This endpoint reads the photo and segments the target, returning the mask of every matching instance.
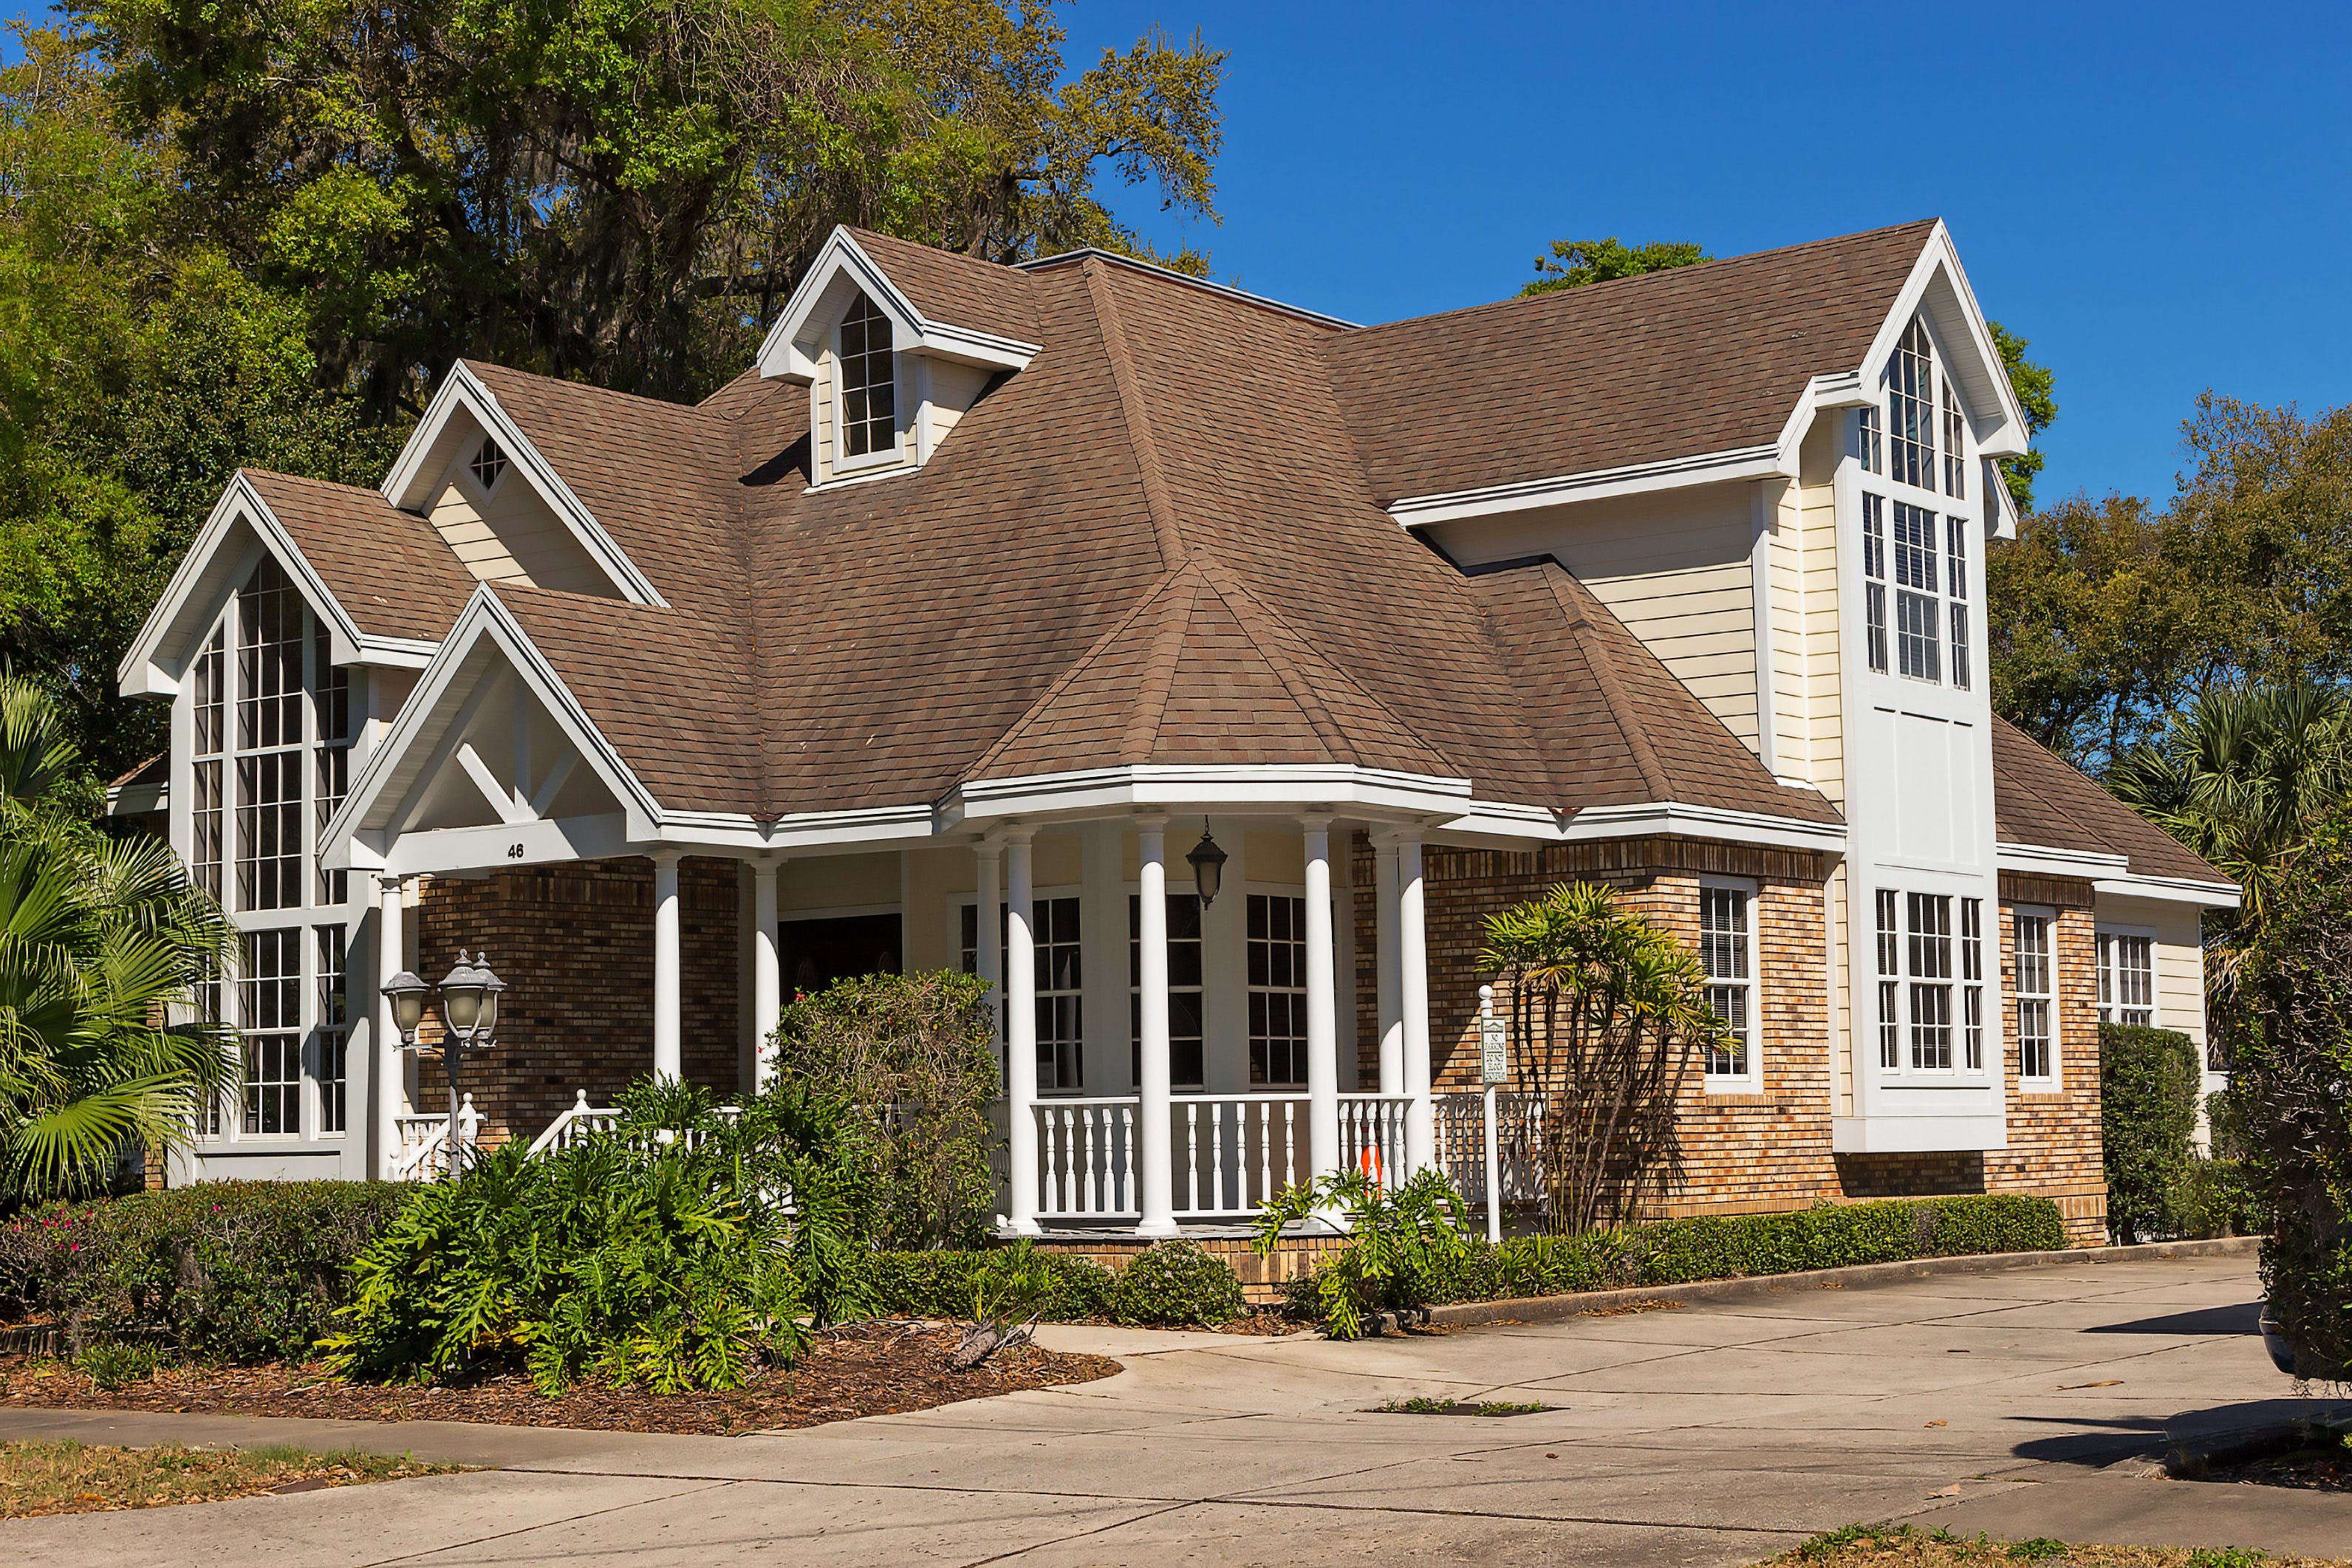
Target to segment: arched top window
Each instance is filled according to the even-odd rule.
[[[861,294],[844,319],[839,331],[840,417],[840,451],[845,457],[860,457],[890,451],[895,445],[895,376],[890,320],[869,298]]]
[[[1886,367],[1890,477],[1901,483],[1927,489],[1936,489],[1936,401],[1933,351],[1924,321],[1915,317]]]

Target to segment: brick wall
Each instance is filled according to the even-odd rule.
[[[2004,996],[2014,998],[2015,959],[2011,909],[2016,903],[2040,904],[2054,909],[2055,1021],[2059,1093],[2024,1094],[2019,1082],[2014,1001],[2005,1020],[2008,1149],[1985,1155],[1987,1190],[2038,1193],[2057,1201],[2071,1238],[2079,1245],[2104,1245],[2106,1236],[2099,1051],[2096,1024],[2095,938],[2092,888],[2085,883],[2003,875],[2000,945]]]
[[[584,1089],[592,1103],[609,1104],[615,1091],[651,1070],[653,962],[652,862],[633,858],[529,868],[475,880],[427,879],[416,912],[419,974],[437,981],[460,950],[488,949],[491,966],[506,983],[496,1048],[464,1062],[461,1082],[482,1113],[485,1144],[535,1137]],[[734,861],[687,859],[680,866],[682,1068],[687,1079],[731,1092],[738,1085],[738,871]],[[436,1056],[423,1066],[423,1100],[427,1110],[445,1103],[442,1069]],[[434,1039],[430,1018],[419,1040]]]

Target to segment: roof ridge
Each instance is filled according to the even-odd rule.
[[[1587,601],[1591,592],[1553,558],[1543,570],[1554,598],[1567,616],[1567,626],[1583,655],[1601,696],[1654,799],[1662,801],[1674,799],[1671,784],[1644,728],[1634,721],[1632,704],[1612,657],[1603,642],[1601,628],[1590,614]],[[1574,584],[1575,592],[1563,591],[1563,582]]]
[[[1280,645],[1290,628],[1222,562],[1202,563],[1204,581],[1234,617],[1235,622],[1335,760],[1352,763],[1359,760],[1351,744],[1326,705],[1294,664],[1296,654],[1285,645],[1279,658],[1263,632],[1273,631],[1273,642]],[[1345,681],[1346,675],[1318,656],[1327,671]]]
[[[1123,326],[1100,259],[1090,256],[1080,267],[1101,332],[1130,447],[1138,465],[1141,485],[1163,567],[1174,570],[1188,556],[1171,494],[1160,466],[1139,381],[1129,354]]]
[[[1148,761],[1156,742],[1172,691],[1175,672],[1181,661],[1191,620],[1206,577],[1198,562],[1188,561],[1167,578],[1166,607],[1153,638],[1139,681],[1139,701],[1121,741],[1121,756],[1131,764]]]

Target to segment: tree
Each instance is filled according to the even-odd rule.
[[[311,302],[312,342],[331,382],[359,388],[379,419],[420,406],[429,379],[461,354],[660,397],[697,398],[736,371],[832,226],[846,221],[1000,261],[1085,245],[1140,248],[1094,191],[1098,171],[1157,186],[1164,205],[1210,217],[1223,54],[1153,34],[1071,76],[1050,0],[1004,5],[941,0],[682,0],[657,7],[596,0],[347,0],[292,9],[255,0],[77,0],[112,68],[131,124],[169,141],[180,162],[176,220],[249,273]]]
[[[168,1022],[169,1012],[188,1010],[196,986],[227,961],[234,936],[213,901],[190,887],[170,847],[148,835],[112,840],[58,806],[57,795],[79,775],[79,762],[47,693],[20,676],[0,676],[0,1141],[7,1197],[46,1196],[101,1184],[121,1149],[185,1146],[200,1106],[215,1102],[236,1076],[226,1031],[207,1021]]]
[[[1629,247],[1614,236],[1602,239],[1555,240],[1547,254],[1535,258],[1536,278],[1521,287],[1521,298],[1679,267],[1713,259],[1699,244],[1685,242],[1654,241]]]
[[[1725,1031],[1706,998],[1704,974],[1696,956],[1671,934],[1617,906],[1610,889],[1595,883],[1557,885],[1541,897],[1487,918],[1482,963],[1501,972],[1509,989],[1517,1037],[1526,1043],[1520,1071],[1547,1101],[1540,1135],[1548,1226],[1568,1234],[1633,1222],[1681,1172],[1677,1101],[1694,1053]]]
[[[1986,321],[2013,392],[2024,415],[2028,440],[2037,439],[2057,417],[2053,374],[2046,368],[2025,358],[2030,341],[2009,331],[1999,321]],[[1999,460],[2013,504],[2021,516],[2032,512],[2033,504],[2032,483],[2045,463],[2044,454],[2031,447],[2025,454]]]

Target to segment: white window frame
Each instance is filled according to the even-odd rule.
[[[1244,900],[1240,927],[1244,997],[1241,1073],[1248,1094],[1300,1092],[1307,1087],[1307,1064],[1306,1009],[1307,1006],[1306,892],[1302,886],[1249,883],[1243,890]],[[1300,949],[1296,985],[1256,984],[1250,971],[1249,901],[1257,898],[1293,900],[1298,905],[1299,925],[1296,936],[1285,942]],[[1251,1004],[1259,995],[1296,998],[1299,1030],[1295,1037],[1299,1076],[1294,1080],[1259,1082],[1254,1075],[1254,1056],[1261,1035],[1252,1017]],[[1274,1037],[1270,1030],[1266,1034],[1269,1046]]]
[[[1980,650],[1986,643],[1973,577],[1979,550],[1968,549],[1958,530],[1982,525],[1966,514],[1966,472],[1979,461],[1969,415],[1949,379],[1950,356],[1923,312],[1916,316],[1880,374],[1875,405],[1855,412],[1852,438],[1860,484],[1859,521],[1864,532],[1865,662],[1871,673],[1958,691],[1974,691],[1982,679]],[[1898,363],[1911,346],[1914,329],[1927,346],[1922,367],[1925,443],[1909,444],[1894,417]],[[1926,513],[1926,555],[1934,587],[1901,583],[1895,562],[1902,550],[1893,538],[1896,504]],[[1920,484],[1908,481],[1895,448],[1909,444],[1925,445]],[[1924,617],[1933,646],[1922,656],[1904,630],[1906,616]]]
[[[2063,1084],[2057,984],[2057,911],[2047,906],[2021,905],[2009,908],[2011,952],[2014,956],[2012,993],[2016,1021],[2015,1032],[2020,1088],[2022,1092],[2043,1093],[2059,1092]],[[2027,1009],[2039,1005],[2045,1044],[2041,1073],[2029,1072]],[[2039,976],[2030,975],[2022,921],[2040,922],[2042,933],[2042,950],[2038,956]],[[2039,988],[2029,988],[2028,980],[2039,978]]]
[[[478,441],[458,460],[456,470],[463,476],[464,486],[475,499],[486,503],[493,498],[515,465],[514,457],[488,431],[484,431]],[[482,471],[486,466],[491,471],[486,481]]]
[[[1187,939],[1199,948],[1200,979],[1197,984],[1176,983],[1172,961],[1170,967],[1171,1093],[1181,1095],[1208,1094],[1211,1028],[1209,1004],[1214,988],[1210,978],[1213,967],[1207,904],[1201,904],[1198,936],[1190,939],[1175,937],[1171,921],[1168,944],[1171,953]],[[1140,990],[1138,976],[1139,939],[1140,883],[1132,882],[1125,885],[1126,956],[1130,980],[1128,991],[1129,1001],[1130,1086],[1139,1086],[1140,1019]],[[1173,998],[1188,993],[1197,998],[1201,1071],[1198,1081],[1187,1081],[1174,1077]],[[1171,887],[1162,894],[1170,904],[1186,898],[1200,905],[1199,894],[1186,887]]]
[[[2095,928],[2096,1020],[2158,1028],[2164,1027],[2158,982],[2158,932],[2149,926],[2101,923]],[[2146,1019],[2127,1019],[2121,1016],[2126,1011],[2141,1011],[2137,1007],[2127,1009],[2120,997],[2119,972],[2115,956],[2120,941],[2145,941],[2147,949]]]
[[[846,446],[848,390],[842,335],[854,302],[835,325],[831,337],[831,388],[833,402],[831,423],[832,472],[836,477],[900,465],[907,429],[905,388],[901,372],[903,355],[897,344],[897,327],[884,317],[893,334],[889,360],[892,393],[891,438],[888,444],[864,454],[851,455]]]
[[[1704,1078],[1704,1092],[1709,1094],[1759,1094],[1763,1092],[1762,1056],[1762,985],[1760,936],[1760,886],[1754,879],[1705,876],[1699,879],[1699,922],[1702,967],[1710,967],[1714,954],[1706,929],[1707,893],[1730,893],[1740,896],[1744,927],[1740,942],[1745,976],[1718,977],[1710,968],[1705,984],[1708,991],[1737,988],[1745,992],[1745,1026],[1738,1032],[1742,1042],[1742,1070],[1730,1072],[1716,1071],[1710,1051]]]
[[[1048,946],[1040,934],[1034,906],[1065,900],[1079,903],[1079,986],[1074,990],[1050,990],[1041,984],[1035,988],[1035,1001],[1041,1006],[1055,998],[1069,998],[1076,1001],[1077,1038],[1066,1042],[1051,1038],[1044,1028],[1036,1030],[1039,1049],[1056,1048],[1053,1082],[1038,1078],[1035,1092],[1039,1099],[1082,1097],[1091,1092],[1086,1075],[1087,1020],[1085,1017],[1086,967],[1092,957],[1084,940],[1086,915],[1082,887],[1075,885],[1033,887],[1031,925],[1033,954],[1043,955]],[[962,945],[962,912],[973,911],[976,931],[981,927],[976,892],[961,892],[950,896],[951,924],[960,965],[971,964],[964,972],[976,974],[976,951]],[[1000,930],[998,1018],[1000,1041],[1009,1040],[1009,1015],[1005,1012],[1007,958]],[[1065,1045],[1070,1050],[1076,1082],[1061,1086],[1058,1050]],[[793,912],[784,918],[810,918],[814,914],[831,915],[838,912]],[[849,913],[896,912],[900,906],[894,904]],[[1009,913],[1009,902],[1000,894],[1000,920]],[[1041,1074],[1045,1065],[1042,1058],[1030,1071]],[[1003,1064],[1008,1075],[1013,1068],[1008,1058]]]

